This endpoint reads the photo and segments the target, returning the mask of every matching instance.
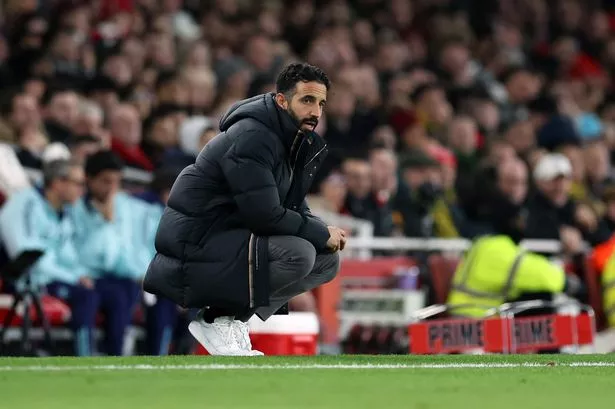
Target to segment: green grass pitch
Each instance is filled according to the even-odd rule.
[[[197,356],[171,357],[81,358],[0,358],[0,408],[56,409],[141,408],[151,409],[228,408],[422,408],[453,408],[580,409],[607,408],[615,405],[615,355],[573,355],[459,356],[366,356],[229,358]]]

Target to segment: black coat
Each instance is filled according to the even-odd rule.
[[[540,192],[535,192],[529,199],[527,207],[528,211],[528,217],[524,236],[529,239],[548,239],[559,240],[560,236],[559,230],[563,226],[568,226],[577,227],[575,220],[576,203],[569,199],[564,206],[558,207]]]
[[[269,303],[269,275],[267,257],[267,237],[274,235],[294,235],[305,239],[314,245],[317,251],[324,251],[329,234],[325,223],[311,215],[304,199],[312,182],[314,175],[327,153],[327,146],[319,135],[300,131],[286,111],[278,107],[272,94],[264,94],[239,102],[232,106],[222,119],[220,125],[221,133],[214,138],[197,157],[196,163],[184,169],[173,186],[168,203],[160,222],[155,242],[157,253],[148,270],[144,282],[144,289],[148,292],[166,297],[185,307],[198,308],[209,306],[233,308],[258,307]]]

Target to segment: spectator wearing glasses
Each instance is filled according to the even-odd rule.
[[[42,188],[29,188],[15,194],[9,199],[0,212],[0,236],[10,259],[14,259],[26,250],[41,250],[45,253],[30,270],[31,284],[39,288],[46,288],[49,294],[65,300],[72,309],[71,326],[75,334],[75,351],[77,355],[86,356],[91,354],[92,336],[98,304],[98,298],[94,288],[91,270],[80,261],[73,239],[75,230],[72,219],[66,215],[67,207],[77,201],[83,195],[85,180],[83,168],[76,163],[64,160],[49,162],[44,169],[44,184]]]

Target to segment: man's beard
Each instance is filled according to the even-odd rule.
[[[314,117],[303,118],[299,118],[293,110],[288,106],[288,112],[293,121],[299,129],[304,130],[304,126],[305,127],[310,130],[314,130],[318,124],[318,118]]]

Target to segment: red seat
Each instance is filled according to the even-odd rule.
[[[428,260],[428,268],[430,272],[435,296],[435,302],[438,304],[445,304],[448,296],[455,271],[460,260],[458,257],[449,257],[438,254],[432,254]]]
[[[45,295],[41,297],[41,303],[43,311],[47,318],[51,326],[63,326],[69,321],[71,314],[70,308],[65,303],[58,299],[50,296]],[[10,310],[13,302],[13,296],[9,294],[0,294],[0,323],[2,323]],[[18,306],[16,315],[10,323],[11,326],[17,326],[21,325],[23,316],[23,306]],[[38,322],[38,316],[33,306],[30,310],[30,320],[33,322]]]

